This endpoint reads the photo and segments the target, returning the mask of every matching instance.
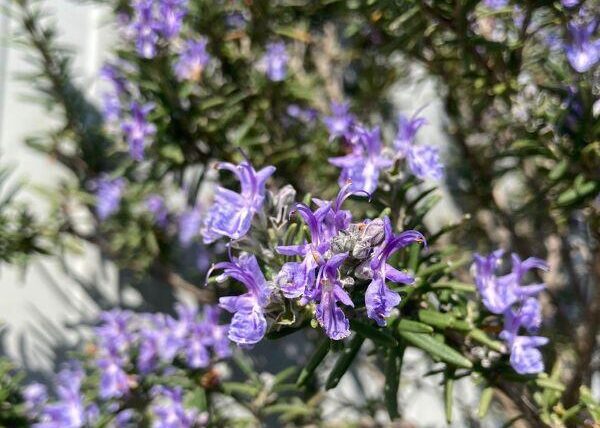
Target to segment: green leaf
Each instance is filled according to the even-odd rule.
[[[357,334],[352,339],[346,348],[342,351],[342,355],[339,357],[330,373],[326,382],[326,389],[331,389],[336,387],[341,379],[348,369],[359,351],[365,339],[364,336]]]
[[[418,314],[419,314],[419,318],[423,323],[442,329],[450,328],[463,331],[470,331],[473,327],[467,322],[462,320],[458,320],[450,314],[442,313],[436,311],[428,310],[420,310]]]
[[[251,398],[255,397],[259,394],[260,390],[257,386],[246,383],[236,382],[223,382],[221,385],[223,392],[228,395],[238,394],[245,395]]]
[[[489,409],[490,404],[493,397],[493,387],[488,387],[483,390],[480,400],[478,410],[478,418],[481,419],[486,415]]]
[[[444,390],[445,412],[446,420],[447,424],[452,424],[453,397],[454,379],[454,369],[447,369],[445,374],[444,383]]]
[[[311,378],[316,369],[321,363],[324,359],[328,353],[330,348],[330,340],[326,337],[317,347],[310,358],[305,366],[300,373],[296,382],[297,386],[301,386],[305,384],[307,380]]]
[[[506,347],[502,342],[491,339],[483,330],[475,328],[469,332],[468,336],[479,343],[485,345],[491,349],[501,353],[506,351]]]
[[[565,174],[568,170],[569,164],[568,159],[562,159],[559,163],[555,165],[553,169],[549,171],[548,178],[552,181],[557,181],[561,179]]]
[[[476,292],[476,288],[475,285],[456,281],[450,281],[446,282],[438,282],[431,285],[431,288],[436,289],[451,289],[456,291],[465,292]]]
[[[400,332],[405,331],[403,332],[424,333],[431,333],[435,330],[431,326],[424,324],[420,322],[407,319],[401,319],[398,324],[398,331]]]
[[[405,339],[408,343],[425,351],[434,357],[449,364],[464,368],[472,368],[473,364],[467,358],[451,347],[437,340],[432,335],[401,331],[399,332],[401,337]]]
[[[192,407],[202,412],[203,411],[207,410],[207,405],[208,407],[206,392],[203,388],[198,387],[186,395],[185,399],[186,407]]]
[[[370,339],[376,344],[381,345],[387,347],[394,347],[398,345],[396,339],[391,335],[386,332],[371,325],[361,322],[357,320],[351,320],[350,325],[351,329],[366,338]]]
[[[550,379],[551,378],[538,377],[535,381],[536,385],[540,387],[545,389],[549,389],[561,392],[564,392],[566,388],[565,385],[560,382],[556,380]]]
[[[400,380],[400,376],[405,348],[402,346],[398,348],[389,348],[387,351],[385,371],[384,401],[389,415],[392,421],[400,416],[397,399]]]

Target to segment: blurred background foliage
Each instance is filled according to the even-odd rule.
[[[218,243],[207,248],[197,240],[190,246],[181,246],[176,226],[159,227],[143,207],[151,194],[174,195],[176,208],[168,215],[175,221],[183,212],[206,204],[206,186],[219,178],[211,165],[218,160],[238,162],[249,156],[255,166],[275,165],[274,189],[291,183],[302,200],[306,194],[334,197],[338,172],[326,159],[341,154],[338,145],[330,144],[324,124],[306,117],[328,115],[331,102],[350,101],[351,109],[366,123],[381,126],[385,139],[393,135],[397,113],[392,97],[400,82],[432,78],[445,112],[444,127],[450,145],[445,150],[444,196],[460,211],[462,220],[441,230],[422,221],[435,202],[426,184],[393,182],[374,197],[373,204],[352,203],[353,212],[376,216],[388,206],[396,223],[422,230],[434,246],[430,254],[401,255],[415,272],[423,262],[422,281],[433,272],[432,284],[439,280],[473,283],[465,266],[472,251],[487,252],[499,247],[547,259],[550,265],[544,304],[544,335],[552,339],[544,352],[552,381],[527,391],[503,384],[503,378],[481,381],[500,388],[513,402],[501,401],[509,415],[515,406],[530,425],[571,423],[564,413],[584,411],[598,419],[598,411],[587,388],[598,368],[596,340],[600,326],[600,203],[598,197],[600,190],[600,68],[577,73],[553,40],[569,41],[568,23],[583,13],[597,19],[600,5],[592,0],[569,9],[557,1],[528,1],[493,9],[476,0],[428,1],[312,1],[304,0],[190,1],[183,31],[187,38],[206,36],[212,61],[197,81],[179,81],[172,70],[178,44],[160,44],[155,58],[143,59],[128,42],[117,43],[110,63],[124,79],[137,85],[125,95],[134,101],[155,106],[148,117],[157,129],[142,165],[131,158],[119,129],[104,121],[99,107],[75,81],[71,52],[59,43],[60,25],[46,15],[44,1],[12,0],[5,8],[22,30],[17,42],[25,48],[37,72],[22,77],[31,83],[31,94],[59,119],[57,128],[28,140],[31,147],[57,160],[71,172],[56,188],[48,189],[53,210],[49,219],[37,220],[10,199],[14,192],[9,188],[0,203],[0,256],[5,263],[24,262],[30,254],[58,254],[78,249],[80,239],[98,245],[105,255],[140,281],[150,276],[174,288],[191,292],[199,302],[214,302],[214,292],[202,287],[212,254],[224,253]],[[128,182],[118,212],[104,221],[97,217],[96,194],[98,179],[122,177]],[[287,79],[271,82],[258,67],[267,42],[285,40],[290,58]],[[264,412],[260,380],[255,377],[256,391],[231,382],[231,396],[251,397],[253,412]],[[280,405],[289,421],[318,418],[310,402]],[[468,317],[468,289],[455,294],[438,294],[465,311],[452,316]],[[402,309],[408,318],[428,317],[422,300]],[[101,1],[119,16],[132,13],[127,1]],[[432,321],[443,333],[452,321],[447,317]],[[455,372],[445,368],[445,388],[451,390]],[[290,115],[290,105],[298,107],[309,116]],[[231,188],[231,176],[222,173],[221,182]],[[456,263],[456,272],[445,270],[449,259]],[[398,371],[392,363],[384,363],[385,370]],[[9,170],[3,169],[0,178],[4,182]]]

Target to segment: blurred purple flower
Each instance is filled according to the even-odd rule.
[[[153,404],[151,407],[152,421],[152,428],[190,428],[194,426],[197,415],[196,411],[192,409],[185,409],[183,401],[183,392],[180,387],[170,388],[161,386],[153,388],[152,393],[154,395]]]
[[[154,124],[148,122],[147,117],[149,113],[154,108],[153,104],[149,104],[141,105],[136,102],[132,102],[130,106],[131,114],[130,118],[124,121],[121,126],[123,132],[126,140],[129,145],[129,149],[131,158],[137,161],[143,160],[144,156],[144,149],[150,138],[154,136],[156,129]]]
[[[564,7],[569,8],[577,6],[579,4],[580,0],[561,0],[561,3]]]
[[[154,221],[159,227],[163,228],[167,226],[168,222],[168,210],[165,203],[163,197],[157,194],[151,194],[146,200],[146,207],[153,217]]]
[[[174,67],[175,74],[180,81],[186,80],[199,81],[202,73],[202,72],[210,61],[211,57],[206,50],[207,42],[206,38],[202,38],[197,40],[187,40],[181,53]]]
[[[182,26],[184,17],[187,13],[187,0],[159,0],[159,14],[158,21],[161,34],[165,39],[170,40],[178,36]]]
[[[228,170],[235,174],[240,182],[241,188],[240,194],[222,187],[217,187],[214,202],[207,212],[202,229],[204,243],[211,243],[224,236],[234,239],[238,239],[244,236],[250,228],[251,222],[254,216],[262,207],[266,193],[265,184],[267,179],[272,175],[275,170],[274,166],[267,166],[257,172],[248,161],[244,161],[238,165],[227,163],[219,163],[216,168]]]
[[[179,243],[184,247],[188,247],[199,232],[202,224],[202,217],[199,209],[196,207],[188,210],[180,215],[179,220]]]
[[[118,211],[123,191],[125,187],[125,180],[122,178],[111,179],[107,177],[102,177],[96,181],[96,212],[100,220],[104,220],[117,211]]]
[[[396,136],[394,140],[394,145],[398,152],[402,157],[406,157],[414,144],[415,138],[418,131],[426,122],[426,118],[418,117],[418,112],[410,118],[404,115],[400,114],[398,120],[398,127]]]
[[[329,140],[331,141],[338,137],[343,137],[349,140],[351,136],[351,132],[355,123],[355,118],[349,111],[349,103],[337,103],[333,102],[330,107],[331,109],[332,115],[324,118],[323,120],[329,132]]]
[[[580,73],[587,72],[597,63],[600,58],[600,40],[592,40],[593,35],[597,27],[597,21],[595,20],[587,24],[571,22],[568,24],[568,28],[570,36],[570,41],[565,48],[568,61],[575,70]]]
[[[255,256],[243,252],[238,258],[231,258],[231,262],[222,262],[215,264],[211,270],[224,270],[217,278],[217,282],[223,282],[227,278],[233,278],[246,286],[247,293],[237,296],[220,297],[219,306],[233,314],[228,333],[229,340],[243,346],[252,346],[262,339],[266,331],[267,323],[264,313],[264,309],[269,302],[271,291],[260,269]]]
[[[428,179],[439,180],[443,177],[444,169],[443,165],[440,160],[438,148],[430,146],[414,146],[409,150],[407,158],[408,164],[413,174],[417,177],[423,180]]]
[[[28,415],[33,418],[37,417],[45,404],[47,403],[48,399],[48,394],[46,386],[42,384],[38,383],[31,383],[24,388],[23,392],[23,396],[25,403],[25,408]]]
[[[507,6],[508,4],[508,0],[484,0],[484,5],[489,8],[495,10],[503,8]]]
[[[306,124],[310,124],[314,122],[318,116],[318,112],[312,108],[304,108],[296,104],[290,104],[286,110],[287,115],[297,120]]]
[[[99,395],[101,399],[119,398],[125,395],[129,392],[129,384],[128,377],[122,366],[121,358],[115,355],[108,354],[103,356],[97,360],[96,364],[100,371]]]
[[[359,128],[354,131],[352,153],[345,156],[339,157],[329,158],[329,162],[333,165],[343,169],[338,180],[341,188],[347,182],[351,182],[350,190],[363,190],[370,193],[375,191],[378,184],[378,180],[381,170],[390,168],[394,162],[382,153],[382,145],[380,137],[380,129],[376,127],[372,129]]]
[[[266,52],[261,61],[265,68],[267,77],[272,81],[281,81],[285,79],[287,73],[288,55],[286,49],[285,43],[281,42],[268,43],[266,47]]]

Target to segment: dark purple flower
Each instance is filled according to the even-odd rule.
[[[378,180],[381,170],[390,168],[394,162],[383,154],[379,127],[371,129],[358,128],[354,132],[352,153],[345,156],[330,158],[329,162],[334,165],[343,169],[339,178],[340,187],[350,181],[351,183],[351,190],[363,190],[370,193],[375,191],[378,184]]]
[[[600,58],[600,40],[592,40],[592,38],[597,26],[597,21],[595,20],[587,24],[579,24],[573,21],[568,24],[568,28],[570,36],[570,42],[566,46],[566,53],[568,61],[575,70],[580,73],[587,72],[597,63]]]
[[[125,180],[122,178],[111,179],[107,177],[103,177],[96,181],[96,212],[100,220],[104,220],[117,211],[118,211],[123,191],[125,187]]]
[[[285,43],[281,42],[268,43],[266,47],[266,52],[261,61],[265,69],[266,74],[269,79],[273,81],[281,81],[285,79],[287,72],[288,55],[286,49]]]
[[[338,137],[343,137],[347,139],[351,139],[352,132],[355,122],[355,117],[349,111],[349,103],[334,103],[331,104],[331,109],[332,115],[324,118],[323,120],[329,132],[329,140],[331,141]]]
[[[416,135],[419,129],[426,123],[426,119],[418,116],[418,112],[410,118],[401,114],[398,120],[398,127],[396,136],[394,140],[394,145],[401,157],[407,157],[414,144]]]
[[[371,282],[368,287],[365,294],[365,302],[368,316],[382,326],[386,324],[385,320],[390,314],[393,308],[400,303],[400,298],[399,294],[389,289],[386,284],[386,280],[403,284],[411,284],[415,281],[412,276],[405,272],[400,271],[388,264],[387,261],[395,252],[413,243],[424,243],[426,238],[420,233],[413,230],[404,231],[398,235],[394,235],[389,218],[385,217],[384,222],[385,237],[383,242],[370,260],[367,261],[368,265],[368,269],[363,269],[362,274],[371,278]]]
[[[247,160],[236,166],[230,163],[221,163],[216,166],[220,169],[225,169],[234,173],[240,182],[241,192],[237,193],[222,187],[217,188],[213,204],[207,212],[202,229],[204,243],[211,243],[224,236],[234,239],[238,239],[244,236],[250,228],[252,218],[261,208],[264,201],[266,191],[265,186],[266,181],[275,171],[274,167],[268,166],[257,172]]]
[[[187,40],[181,53],[174,67],[175,74],[179,80],[191,80],[196,81],[200,80],[202,72],[211,59],[210,55],[206,52],[207,40],[204,38],[196,40]]]
[[[179,241],[182,246],[186,247],[190,245],[193,240],[198,234],[200,230],[202,223],[202,217],[199,208],[192,208],[187,211],[181,214],[179,218]]]
[[[165,204],[164,200],[161,195],[155,194],[151,194],[146,200],[146,207],[153,217],[154,221],[159,227],[164,228],[168,223],[168,210]]]
[[[415,176],[423,180],[429,178],[434,180],[438,180],[442,178],[444,169],[439,157],[439,153],[437,148],[430,146],[413,146],[409,152],[407,158],[409,167]]]
[[[222,282],[227,278],[233,278],[246,286],[247,293],[237,296],[220,297],[219,306],[233,314],[228,333],[229,340],[243,346],[252,346],[262,339],[266,331],[267,323],[264,313],[264,309],[269,302],[271,291],[260,269],[255,256],[243,252],[238,259],[231,256],[231,261],[218,263],[213,266],[212,270],[224,270],[217,278],[217,282]]]
[[[130,108],[130,118],[124,121],[121,126],[123,132],[126,140],[129,145],[130,156],[137,161],[143,160],[144,156],[144,149],[150,138],[154,136],[156,129],[155,125],[147,121],[148,113],[153,110],[154,106],[150,104],[141,105],[136,102],[132,102]]]

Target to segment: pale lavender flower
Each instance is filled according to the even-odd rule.
[[[331,109],[332,115],[324,118],[323,120],[329,132],[329,141],[333,140],[337,137],[343,137],[349,140],[351,137],[356,120],[349,110],[349,103],[337,103],[333,102],[331,105]]]
[[[548,338],[537,336],[516,336],[510,346],[510,363],[517,373],[522,374],[532,374],[539,373],[544,371],[544,366],[543,357],[541,353],[537,348],[548,343]]]
[[[266,47],[266,52],[261,61],[265,68],[267,77],[271,80],[276,82],[284,80],[287,73],[288,55],[286,49],[285,43],[281,42],[268,43]]]
[[[107,177],[102,177],[96,181],[96,212],[100,220],[104,220],[114,213],[118,211],[125,186],[125,180],[122,178],[111,179]]]
[[[200,210],[196,207],[197,208],[192,208],[181,214],[179,218],[179,241],[182,246],[188,247],[194,239],[198,234],[200,230],[202,223],[202,216]]]
[[[370,193],[375,191],[378,184],[378,180],[381,170],[390,168],[394,162],[383,154],[379,127],[371,129],[358,128],[354,131],[352,153],[345,156],[339,157],[329,158],[329,162],[335,166],[342,168],[339,180],[340,187],[349,181],[351,182],[351,190],[363,190]]]
[[[154,135],[156,131],[155,125],[148,121],[147,116],[154,108],[153,104],[149,104],[141,105],[136,102],[132,102],[130,108],[130,117],[122,123],[121,128],[128,144],[131,158],[137,161],[143,160],[144,156],[144,149],[148,142]]]
[[[426,123],[426,119],[418,116],[419,111],[410,118],[404,115],[400,114],[398,120],[398,127],[396,136],[394,140],[394,145],[401,157],[406,157],[414,144],[416,135],[419,129]]]
[[[593,35],[597,27],[597,20],[591,22],[586,24],[582,23],[579,24],[573,21],[568,24],[568,28],[570,36],[570,42],[565,46],[567,59],[571,65],[577,72],[581,73],[589,71],[593,67],[594,67],[600,58],[600,40],[592,40]]]
[[[561,0],[561,3],[564,7],[569,8],[577,6],[579,4],[580,0]]]
[[[156,4],[155,0],[134,0],[132,4],[133,14],[129,27],[132,34],[134,34],[137,53],[143,58],[150,59],[156,55],[157,45],[159,38],[158,30],[159,24],[156,19]]]
[[[211,57],[206,50],[207,42],[206,38],[202,38],[197,40],[187,40],[181,53],[174,67],[175,74],[179,80],[191,80],[196,81],[200,80],[202,72],[210,61]]]
[[[290,104],[286,110],[287,115],[301,122],[308,124],[312,124],[316,119],[318,115],[317,111],[312,108],[304,108],[296,104]]]
[[[386,262],[397,251],[413,243],[424,243],[426,238],[420,233],[413,230],[408,230],[396,235],[393,232],[389,218],[385,216],[384,223],[385,238],[383,242],[370,260],[366,262],[362,271],[362,275],[372,279],[365,293],[365,302],[368,316],[382,326],[386,325],[385,319],[390,316],[392,309],[400,303],[400,295],[396,292],[390,290],[386,284],[386,280],[403,284],[412,284],[415,280],[410,274],[398,270]]]
[[[151,194],[146,200],[146,207],[153,217],[154,221],[159,227],[163,228],[167,226],[168,222],[168,208],[167,208],[163,198],[157,194]]]
[[[443,165],[440,160],[438,148],[430,146],[414,146],[409,150],[407,158],[408,164],[413,174],[417,177],[423,180],[428,179],[439,180],[443,177],[444,169]]]
[[[212,270],[223,270],[223,273],[217,276],[217,281],[222,282],[229,278],[233,278],[246,286],[247,293],[237,296],[220,297],[219,306],[234,315],[227,334],[230,340],[242,346],[252,346],[262,339],[266,331],[267,323],[264,313],[264,309],[269,302],[271,291],[260,269],[255,256],[243,252],[238,258],[231,257],[231,262],[221,262],[214,265]]]
[[[100,316],[101,324],[95,330],[97,340],[99,345],[109,353],[117,354],[122,353],[130,348],[135,338],[134,334],[129,327],[132,320],[132,312],[115,309],[103,312]]]
[[[234,239],[238,239],[244,236],[250,228],[251,222],[254,216],[262,207],[265,197],[266,190],[265,185],[267,179],[272,175],[275,170],[274,166],[267,166],[257,172],[247,160],[238,165],[227,163],[219,163],[216,168],[229,170],[234,173],[240,182],[241,188],[240,194],[219,186],[216,190],[214,201],[207,213],[203,224],[202,231],[204,243],[211,243],[224,236]]]

